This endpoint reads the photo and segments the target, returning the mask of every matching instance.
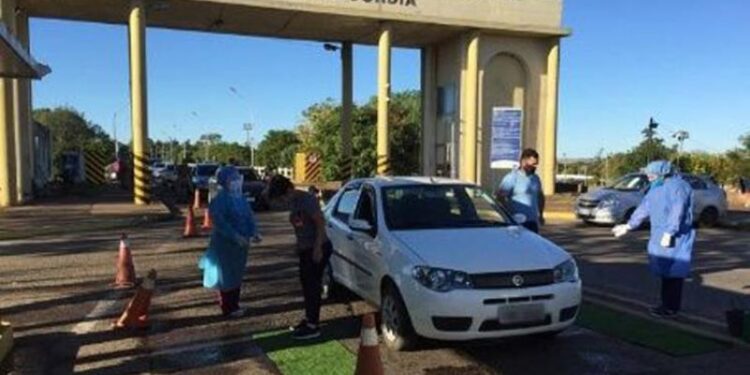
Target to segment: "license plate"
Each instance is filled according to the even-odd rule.
[[[248,202],[253,203],[255,202],[255,198],[253,197],[249,197],[248,200]]]
[[[543,321],[545,318],[545,312],[544,305],[540,304],[521,304],[517,305],[503,306],[499,308],[498,318],[501,324],[512,324],[534,322]]]
[[[586,217],[591,216],[591,209],[587,209],[579,208],[578,211],[578,215]]]

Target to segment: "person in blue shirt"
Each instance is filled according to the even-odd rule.
[[[681,306],[683,281],[690,275],[692,254],[696,233],[693,223],[693,212],[694,198],[691,186],[676,174],[671,163],[662,160],[651,162],[645,170],[651,185],[648,192],[628,222],[614,227],[612,231],[618,238],[639,227],[648,217],[651,225],[648,252],[649,263],[652,273],[661,278],[662,283],[661,294],[661,304],[651,308],[651,314],[658,317],[671,318],[677,314]]]
[[[537,234],[539,232],[539,228],[544,222],[543,214],[545,202],[541,182],[536,173],[539,161],[539,156],[536,150],[532,149],[526,149],[522,151],[519,167],[513,170],[506,175],[501,182],[497,193],[498,199],[509,209],[512,214],[523,214],[526,218],[526,222],[520,224]]]
[[[205,288],[216,290],[219,295],[219,304],[223,315],[229,317],[241,317],[246,313],[239,305],[241,285],[246,268],[248,252],[251,238],[257,243],[257,225],[252,211],[242,193],[242,177],[234,166],[221,167],[217,174],[217,182],[220,187],[217,194],[211,201],[209,205],[209,210],[213,223],[213,227],[208,248],[199,262],[199,268],[203,270],[203,284]]]

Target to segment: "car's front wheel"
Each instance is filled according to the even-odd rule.
[[[713,207],[706,207],[701,213],[699,219],[699,224],[704,227],[711,228],[716,226],[719,220],[719,213],[717,209]]]
[[[384,343],[390,349],[398,351],[402,351],[411,349],[416,346],[418,338],[413,328],[407,309],[399,292],[395,286],[390,284],[385,286],[381,296],[381,303],[380,307],[381,319],[381,330]]]

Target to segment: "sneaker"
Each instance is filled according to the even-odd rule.
[[[248,311],[244,308],[240,308],[230,313],[226,314],[226,317],[229,318],[235,319],[236,318],[241,318],[245,316],[247,312]]]
[[[316,338],[320,336],[320,330],[317,326],[306,324],[305,325],[295,330],[292,334],[292,338],[296,340],[306,340]]]
[[[673,318],[677,316],[677,311],[673,310],[667,308],[662,306],[657,306],[659,307],[652,307],[649,312],[652,316],[660,318],[664,318],[668,319]]]
[[[301,329],[306,326],[307,326],[307,321],[306,319],[302,319],[298,324],[293,326],[289,326],[289,331],[296,331]]]

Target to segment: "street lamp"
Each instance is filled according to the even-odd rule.
[[[251,160],[250,161],[250,166],[254,168],[254,150],[253,148],[251,134],[253,127],[252,123],[245,123],[244,125],[243,123],[243,128],[246,133],[246,145],[249,147],[250,151]]]

